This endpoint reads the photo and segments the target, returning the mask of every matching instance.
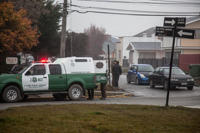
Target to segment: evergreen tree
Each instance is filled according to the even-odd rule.
[[[41,56],[46,56],[46,57],[50,56],[54,56],[58,55],[60,46],[60,36],[58,33],[59,27],[60,29],[59,22],[62,15],[62,13],[58,12],[61,10],[61,6],[59,5],[53,5],[54,0],[49,0],[45,6],[45,9],[49,11],[49,14],[45,13],[42,13],[40,16],[38,27],[41,34],[40,38],[39,39],[39,43],[37,47],[33,47],[32,50],[36,55]]]
[[[89,39],[87,35],[83,33],[77,33],[73,32],[71,33],[67,33],[66,48],[66,56],[69,57],[74,56],[78,57],[82,57],[87,56],[88,43],[88,39]]]

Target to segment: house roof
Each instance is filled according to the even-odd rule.
[[[155,27],[152,27],[148,29],[137,34],[132,37],[143,37],[143,33],[146,33],[147,35],[147,37],[151,37],[151,36],[154,32],[155,31]]]
[[[161,48],[161,42],[132,42],[129,44],[133,45],[131,46],[135,48],[135,50],[160,50]]]
[[[186,25],[200,20],[200,16],[196,16],[194,17],[186,18]]]
[[[114,43],[120,43],[120,40],[116,38],[112,37],[111,36],[111,41]]]

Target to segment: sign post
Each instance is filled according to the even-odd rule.
[[[175,37],[181,38],[194,39],[194,37],[195,31],[190,29],[179,29],[176,27],[185,27],[186,19],[187,18],[176,18],[178,17],[174,18],[166,17],[164,19],[164,26],[171,26],[169,27],[156,27],[156,36],[160,36],[173,37],[172,46],[171,56],[170,63],[170,67],[168,83],[167,95],[166,102],[166,106],[168,106],[169,96],[170,87],[171,83],[171,73],[173,61],[174,45],[175,41]]]
[[[108,62],[109,74],[109,85],[110,83],[110,58],[109,45],[107,45],[108,49]]]
[[[175,41],[175,38],[176,26],[177,28],[176,24],[175,22],[175,24],[173,36],[172,50],[171,53],[170,66],[169,76],[168,83],[167,95],[166,102],[166,106],[168,106],[169,96],[170,87],[171,83],[170,80],[171,82],[171,73],[173,61],[174,45]],[[176,20],[177,22],[177,17]]]
[[[109,40],[110,41],[105,41],[102,46],[102,50],[106,53],[108,53],[108,68],[109,70],[108,69],[109,73],[109,85],[110,83],[110,51],[112,53],[116,48],[115,43],[113,43],[113,42]]]

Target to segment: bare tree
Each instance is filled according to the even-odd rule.
[[[84,33],[89,36],[88,52],[88,56],[91,56],[96,57],[100,54],[103,54],[102,48],[102,44],[107,40],[107,37],[105,33],[106,33],[106,29],[102,27],[98,28],[100,27],[96,27],[96,26],[91,24],[90,27],[84,30]]]

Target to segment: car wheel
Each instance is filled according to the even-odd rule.
[[[138,78],[136,78],[136,84],[139,85],[140,83]]]
[[[168,90],[168,81],[166,80],[165,79],[164,84],[163,86],[165,90]]]
[[[2,98],[4,102],[10,103],[13,102],[17,102],[20,98],[20,93],[19,89],[15,86],[9,85],[11,86],[6,87],[2,94]]]
[[[128,76],[127,77],[127,82],[129,85],[130,81],[130,80]]]
[[[53,96],[56,100],[61,101],[65,99],[67,95],[68,94],[53,94]]]
[[[189,87],[186,88],[189,90],[193,90],[193,86]]]
[[[68,96],[70,100],[80,100],[83,94],[83,90],[81,86],[77,84],[73,84],[68,90]]]
[[[152,80],[150,80],[150,88],[155,88],[155,86]]]

